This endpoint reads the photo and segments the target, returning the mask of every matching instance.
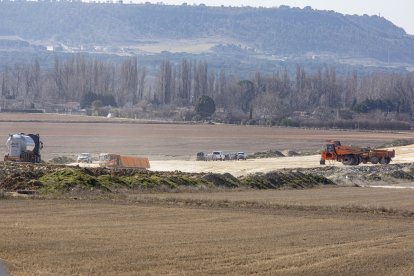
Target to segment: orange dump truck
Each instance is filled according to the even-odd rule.
[[[325,160],[332,160],[336,161],[341,162],[345,165],[358,165],[361,163],[367,164],[366,163],[378,164],[376,163],[385,164],[389,164],[391,160],[395,157],[395,150],[378,150],[369,148],[365,148],[350,146],[342,146],[339,141],[328,141],[328,144],[325,145],[323,150],[321,153],[321,157],[320,164],[325,165]]]
[[[142,157],[123,156],[118,154],[106,153],[101,153],[99,156],[99,164],[101,167],[116,168],[131,168],[146,169],[150,168],[150,164],[148,158]]]

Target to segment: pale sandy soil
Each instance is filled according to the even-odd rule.
[[[206,161],[184,160],[150,160],[151,171],[179,171],[191,173],[206,173],[210,172],[217,173],[229,173],[235,176],[240,176],[258,172],[265,173],[276,170],[282,169],[305,168],[309,168],[320,167],[320,155],[310,155],[308,156],[299,156],[256,159],[249,159],[242,161]],[[396,157],[392,161],[393,164],[404,163],[410,163],[414,162],[414,145],[407,145],[409,146],[394,147],[396,153]],[[71,166],[92,167],[98,167],[97,161],[93,164],[81,163],[72,163]],[[325,166],[334,166],[345,167],[340,162],[328,161]],[[372,166],[369,164],[361,164],[358,166]]]
[[[173,160],[151,161],[151,170],[156,171],[173,171],[177,170],[185,172],[201,172],[230,173],[235,176],[239,176],[259,172],[265,173],[275,170],[287,168],[306,168],[319,167],[320,155],[312,155],[310,156],[302,156],[286,157],[257,159],[250,159],[243,161],[197,161]],[[409,146],[395,147],[396,152],[396,156],[392,161],[392,163],[407,163],[414,162],[414,145],[407,145]],[[327,162],[327,165],[338,166],[345,166],[340,163],[331,161],[333,162]],[[366,165],[360,164],[360,166],[369,166],[369,164]]]

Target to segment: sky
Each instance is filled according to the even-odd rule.
[[[281,5],[287,5],[293,7],[302,7],[310,6],[315,9],[322,10],[333,10],[340,13],[347,14],[354,14],[361,15],[365,14],[372,15],[380,15],[391,21],[396,25],[403,28],[408,34],[414,35],[414,0],[330,0],[254,0],[242,0],[200,0],[161,0],[157,1],[145,0],[141,2],[149,2],[153,3],[162,2],[165,4],[171,4],[180,5],[185,2],[189,5],[202,3],[208,6],[236,6],[273,7],[277,7]]]

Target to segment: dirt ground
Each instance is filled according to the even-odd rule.
[[[79,152],[89,152],[94,154],[95,158],[101,152],[112,152],[127,155],[137,155],[146,156],[153,160],[194,160],[197,152],[201,151],[208,152],[216,150],[252,153],[259,151],[274,150],[291,150],[307,152],[314,152],[320,149],[326,140],[335,139],[340,140],[345,144],[353,144],[363,146],[376,146],[397,139],[410,139],[414,136],[412,132],[381,132],[303,129],[289,128],[272,128],[248,126],[213,125],[163,124],[154,122],[150,124],[135,120],[109,119],[105,118],[81,116],[46,114],[14,114],[0,113],[0,152],[6,152],[5,142],[8,134],[21,133],[39,133],[44,143],[44,148],[42,155],[45,160],[62,155],[75,157]]]
[[[357,188],[313,189],[308,200],[305,194],[286,191],[274,191],[269,196],[268,191],[236,192],[202,195],[213,200],[212,206],[203,207],[202,201],[194,206],[185,206],[185,202],[196,199],[199,195],[188,194],[173,195],[183,197],[184,201],[173,204],[161,201],[163,196],[149,195],[145,198],[162,197],[158,203],[145,203],[142,199],[143,195],[132,196],[127,200],[118,201],[58,200],[0,200],[0,215],[2,219],[0,226],[0,257],[12,275],[82,275],[199,274],[203,275],[220,274],[240,274],[289,275],[307,274],[330,275],[412,275],[414,271],[414,232],[412,217],[393,215],[363,214],[356,212],[335,212],[333,206],[342,204],[347,205],[352,195],[361,195],[352,204],[363,203],[363,197]],[[412,201],[408,200],[406,192],[367,195],[373,201],[382,201],[383,205],[414,210]],[[222,198],[253,200],[259,202],[283,203],[288,204],[272,208],[219,207]],[[318,208],[312,210],[288,206],[296,201],[303,205],[316,204]],[[321,206],[329,206],[334,211],[324,210]],[[400,198],[403,203],[397,207]]]
[[[233,151],[243,151],[247,154],[271,149],[280,151],[289,150],[304,152],[315,152],[319,150],[326,140],[334,139],[341,140],[343,144],[351,144],[363,146],[376,146],[397,139],[412,139],[414,132],[383,132],[303,129],[289,128],[274,128],[243,126],[170,124],[150,123],[137,120],[113,119],[98,117],[46,114],[14,114],[0,113],[0,134],[6,142],[8,133],[40,133],[45,146],[42,155],[45,160],[58,156],[69,156],[75,158],[79,152],[92,152],[96,158],[100,152],[111,152],[129,155],[149,156],[152,170],[159,171],[179,170],[185,172],[229,172],[236,176],[257,172],[266,172],[281,168],[312,167],[319,166],[319,155],[254,160],[222,162],[195,162],[195,156],[198,151],[210,152],[214,150]],[[405,162],[412,162],[414,158],[414,147],[408,146],[397,149],[397,156],[392,163]],[[0,143],[0,152],[5,152],[6,148],[4,143]]]
[[[259,172],[265,173],[275,170],[287,168],[305,168],[320,167],[320,155],[310,155],[308,156],[299,156],[257,159],[250,159],[242,161],[216,161],[172,160],[155,160],[151,161],[151,170],[156,171],[173,171],[177,170],[185,172],[203,172],[230,173],[235,176],[239,176]],[[414,145],[407,145],[409,146],[395,147],[396,152],[396,156],[392,161],[392,163],[407,163],[414,162]],[[328,166],[336,166],[343,167],[343,163],[330,161],[325,164]],[[369,166],[372,164],[361,164],[358,166]]]
[[[0,263],[4,264],[12,275],[84,275],[199,274],[204,275],[221,274],[308,275],[414,275],[414,214],[414,189],[398,189],[338,187],[303,190],[258,190],[148,194],[132,193],[106,198],[85,199],[82,195],[63,199],[3,199],[0,193]],[[124,154],[149,156],[153,170],[168,170],[230,172],[235,175],[286,168],[319,166],[319,155],[240,161],[213,162],[194,161],[196,152],[217,150],[254,152],[272,149],[280,150],[317,151],[327,139],[337,139],[348,145],[374,146],[397,139],[412,139],[414,133],[317,130],[216,125],[199,125],[146,123],[133,120],[122,120],[77,116],[0,114],[0,153],[6,150],[4,143],[9,133],[39,133],[45,144],[43,155],[45,159],[61,155],[74,156],[80,152],[114,152]],[[414,162],[414,146],[398,147],[394,163]],[[398,184],[402,187],[413,187],[412,182]]]

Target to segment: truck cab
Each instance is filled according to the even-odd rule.
[[[100,153],[99,156],[99,166],[102,167],[116,167],[119,165],[118,162],[119,158],[118,155],[107,153]]]

